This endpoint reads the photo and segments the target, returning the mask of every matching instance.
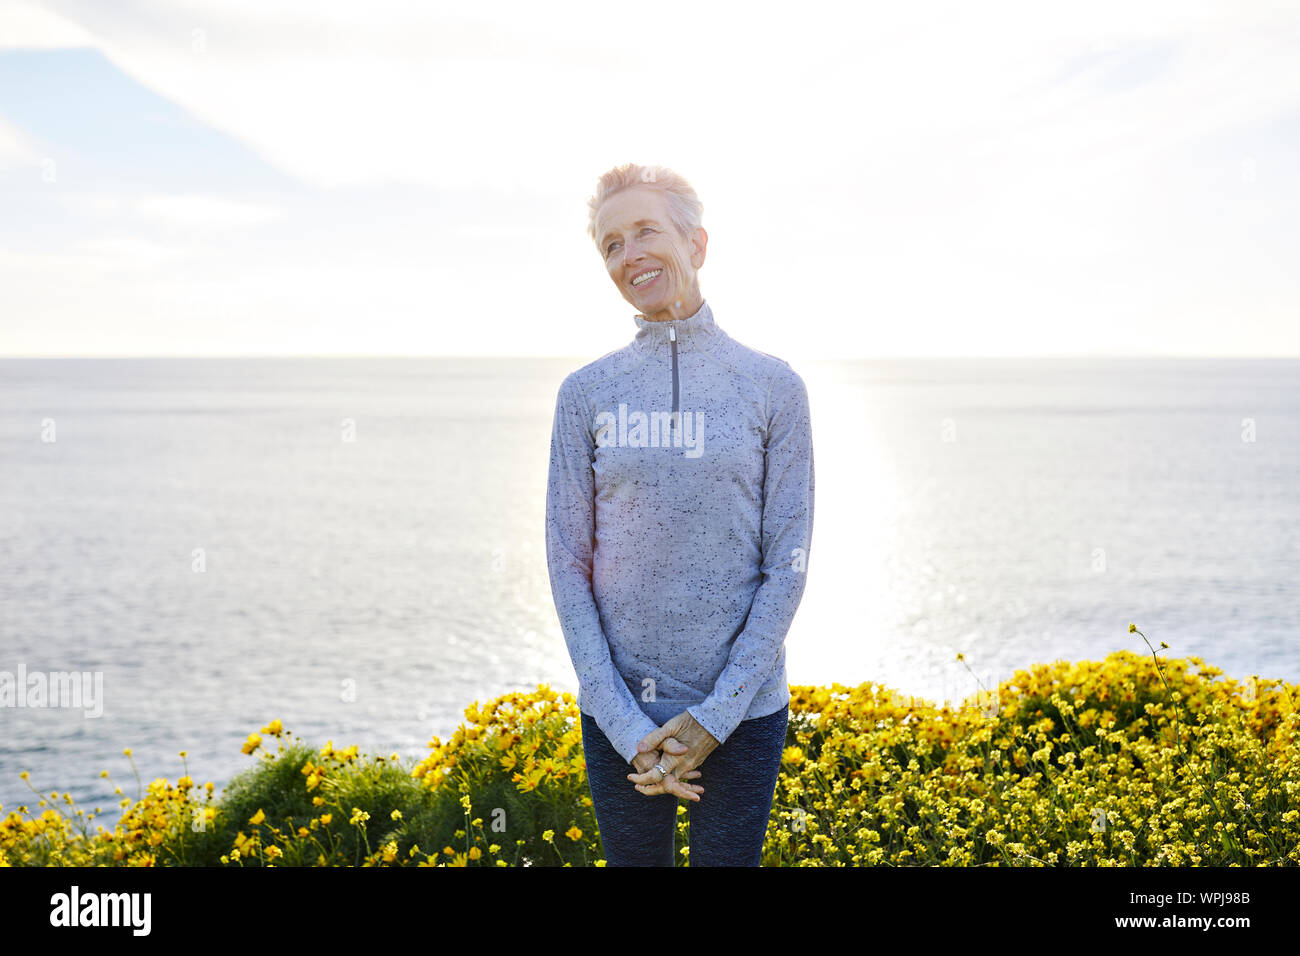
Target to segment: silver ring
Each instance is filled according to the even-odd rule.
[[[669,774],[662,766],[661,763],[657,763],[654,769],[658,769],[661,774],[660,782]]]

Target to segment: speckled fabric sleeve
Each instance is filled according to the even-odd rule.
[[[785,363],[771,385],[761,524],[762,558],[762,581],[756,593],[742,633],[733,641],[726,664],[705,702],[687,709],[719,742],[725,742],[746,715],[753,698],[778,659],[804,590],[814,511],[814,466],[807,390],[800,376]]]
[[[636,754],[638,741],[659,726],[643,712],[614,665],[592,591],[595,503],[595,479],[592,467],[594,441],[588,422],[587,405],[572,375],[563,382],[558,394],[551,443],[546,519],[547,558],[552,591],[567,647],[580,685],[579,703],[595,720],[615,748],[630,762]]]

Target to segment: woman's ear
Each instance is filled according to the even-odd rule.
[[[706,256],[708,236],[706,230],[702,227],[697,227],[692,236],[692,245],[691,260],[693,267],[697,270],[703,266]]]

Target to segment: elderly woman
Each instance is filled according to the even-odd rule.
[[[708,236],[701,224],[702,205],[689,183],[669,169],[628,164],[605,173],[589,203],[589,228],[610,278],[636,312],[634,340],[569,374],[559,388],[551,443],[546,522],[548,568],[558,615],[579,683],[582,735],[591,796],[609,865],[673,865],[678,798],[689,800],[690,865],[759,866],[786,734],[789,699],[783,643],[803,593],[813,517],[814,477],[808,397],[803,381],[784,360],[742,345],[721,329],[699,290],[698,271],[704,263]]]

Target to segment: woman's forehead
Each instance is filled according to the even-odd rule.
[[[601,206],[597,216],[597,224],[601,231],[622,226],[631,226],[640,225],[643,220],[660,224],[664,223],[666,212],[666,204],[660,191],[643,187],[634,186],[624,190],[608,198]]]

